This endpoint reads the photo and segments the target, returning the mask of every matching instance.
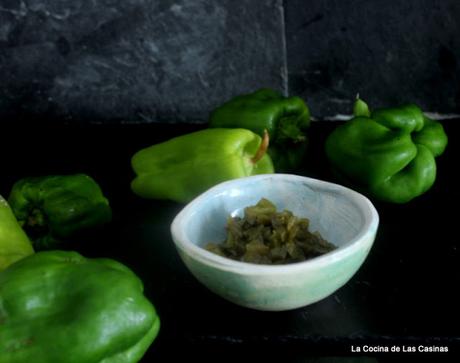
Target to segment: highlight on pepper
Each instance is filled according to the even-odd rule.
[[[0,272],[15,262],[20,260],[34,253],[34,250],[30,241],[16,219],[7,201],[0,195]]]

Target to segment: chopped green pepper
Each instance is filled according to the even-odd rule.
[[[138,151],[131,159],[133,169],[137,176],[131,183],[131,187],[134,193],[144,198],[161,199],[168,199],[180,202],[187,202],[207,189],[221,182],[246,176],[275,172],[270,158],[265,152],[268,146],[268,133],[263,139],[251,131],[244,129],[230,129],[217,128],[203,130],[180,136]]]
[[[305,154],[307,142],[306,130],[310,124],[310,112],[304,101],[298,97],[283,97],[280,93],[270,89],[260,89],[253,93],[236,96],[212,111],[210,115],[209,126],[221,128],[246,128],[262,136],[265,129],[269,133],[271,145],[268,152],[272,158],[275,168],[279,172],[292,170],[299,166]]]
[[[310,221],[306,218],[300,218],[296,216],[289,210],[278,212],[275,205],[263,197],[256,205],[245,207],[244,212],[244,218],[228,216],[226,227],[227,233],[226,240],[222,243],[210,243],[206,245],[206,249],[219,255],[240,261],[261,264],[281,264],[298,262],[313,258],[331,251],[337,248],[320,236],[319,232],[312,233],[309,229]]]
[[[33,242],[36,250],[55,248],[65,239],[82,230],[109,222],[111,218],[111,209],[98,184],[90,176],[83,174],[59,175],[24,178],[14,184],[8,200],[19,222]]]
[[[11,264],[35,252],[27,236],[20,226],[5,199],[0,194],[0,271],[6,268]]]
[[[374,110],[370,115],[366,104],[358,99],[355,104],[355,111],[358,115],[334,130],[327,138],[325,148],[327,156],[332,166],[338,174],[360,189],[377,199],[395,203],[404,203],[426,192],[434,183],[436,176],[436,165],[435,158],[443,153],[447,143],[447,137],[441,124],[426,117],[418,107],[412,104],[399,107]]]
[[[36,253],[17,262],[4,271],[0,272],[0,363],[134,363],[139,361],[159,332],[160,322],[154,307],[144,295],[142,281],[127,267],[111,259],[88,259],[75,252],[63,251],[46,251]]]

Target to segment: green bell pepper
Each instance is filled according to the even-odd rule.
[[[139,361],[159,333],[160,322],[154,307],[144,295],[142,282],[132,271],[122,264],[110,259],[88,259],[75,252],[63,251],[47,251],[36,253],[17,262],[4,271],[0,272],[0,363],[49,363],[53,362],[66,363],[133,363]]]
[[[104,197],[98,184],[90,176],[83,174],[59,175],[24,178],[14,184],[8,199],[14,213],[19,222],[33,242],[35,249],[40,250],[54,248],[67,238],[82,230],[106,223],[111,220],[111,210],[108,200]]]
[[[246,128],[262,136],[265,129],[269,132],[270,140],[270,147],[268,151],[278,172],[292,170],[300,165],[305,154],[307,142],[306,131],[310,124],[310,112],[304,101],[298,97],[284,97],[279,93],[271,89],[260,89],[253,93],[236,96],[212,111],[210,115],[209,126],[220,128]]]
[[[0,272],[6,268],[11,264],[35,252],[27,236],[20,226],[5,199],[0,194]]]
[[[363,101],[358,99],[355,104],[355,117],[338,127],[328,136],[325,146],[326,154],[332,166],[338,174],[359,189],[373,197],[384,201],[396,203],[405,203],[426,192],[434,184],[436,176],[436,165],[435,158],[443,153],[447,145],[447,137],[441,124],[426,117],[418,107],[412,104],[393,108],[380,109],[369,112],[367,105]]]
[[[217,128],[213,129],[207,129],[183,135],[138,151],[131,159],[132,167],[137,176],[131,183],[131,187],[134,193],[144,198],[161,199],[168,199],[179,202],[187,202],[207,189],[221,182],[228,180],[256,174],[273,173],[274,169],[270,157],[265,153],[268,146],[268,134],[263,138],[246,129],[230,129]]]

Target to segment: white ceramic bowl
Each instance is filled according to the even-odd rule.
[[[343,186],[323,181],[295,175],[279,174],[265,174],[228,181],[220,184],[208,190],[189,203],[176,217],[171,226],[172,237],[182,260],[194,276],[212,291],[231,302],[254,309],[277,311],[293,309],[311,304],[328,296],[345,284],[360,267],[370,251],[377,231],[379,220],[377,211],[367,198],[356,192]],[[226,235],[225,226],[228,215],[243,215],[244,207],[256,204],[263,197],[273,202],[279,210],[288,209],[297,216],[310,218],[310,230],[319,231],[323,238],[336,245],[337,249],[324,255],[303,262],[281,265],[261,265],[241,262],[219,256],[203,248],[207,243],[224,241]]]

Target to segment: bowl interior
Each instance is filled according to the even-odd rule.
[[[361,195],[351,190],[338,185],[308,178],[289,175],[275,174],[246,178],[224,183],[216,187],[194,200],[184,211],[181,228],[184,236],[195,245],[202,247],[211,242],[217,243],[223,241],[226,236],[225,226],[228,216],[243,215],[245,207],[256,204],[261,198],[267,198],[277,206],[278,210],[288,209],[298,216],[310,219],[310,231],[319,231],[323,238],[339,247],[343,247],[350,243],[365,227],[369,220],[366,214],[364,199]]]

